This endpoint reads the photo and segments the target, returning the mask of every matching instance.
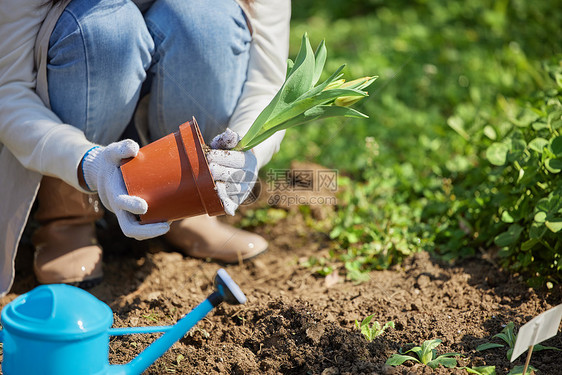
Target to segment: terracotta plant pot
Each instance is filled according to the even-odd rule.
[[[183,218],[205,214],[212,216],[224,214],[224,209],[222,203],[217,194],[214,182],[209,169],[204,150],[204,142],[196,120],[194,118],[190,121],[179,126],[179,131],[164,137],[141,148],[137,156],[121,166],[123,176],[129,195],[137,196],[146,200],[148,204],[148,210],[146,214],[140,216],[141,223],[150,223],[177,220]]]

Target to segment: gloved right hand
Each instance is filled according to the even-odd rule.
[[[97,191],[100,199],[106,208],[115,213],[122,231],[126,236],[141,240],[159,236],[165,234],[170,228],[169,223],[140,224],[134,215],[140,215],[146,213],[148,208],[147,202],[142,198],[128,195],[120,168],[123,159],[135,157],[139,150],[138,144],[132,140],[127,139],[119,142],[115,142],[105,147],[100,146],[90,149],[82,159],[82,170],[87,187],[93,192]]]

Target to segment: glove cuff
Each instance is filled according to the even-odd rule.
[[[100,146],[95,146],[88,150],[82,159],[82,169],[84,176],[84,180],[86,184],[88,189],[93,192],[97,190],[97,177],[99,170],[99,162],[97,162],[97,157],[104,149]]]

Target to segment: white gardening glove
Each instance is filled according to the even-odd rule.
[[[142,198],[128,195],[120,168],[123,159],[135,157],[139,150],[138,144],[132,140],[127,139],[122,141],[113,143],[105,147],[96,147],[88,151],[82,160],[82,168],[86,184],[91,191],[97,191],[100,198],[105,207],[115,213],[122,231],[126,236],[141,240],[163,235],[169,230],[169,223],[140,224],[134,215],[140,215],[146,213],[148,208],[147,202]]]
[[[210,171],[215,181],[217,188],[217,192],[223,204],[226,213],[232,216],[238,208],[250,194],[256,181],[258,173],[258,163],[256,158],[252,151],[231,151],[230,149],[236,146],[240,139],[239,134],[227,128],[225,132],[218,135],[212,140],[210,145],[212,149],[208,152],[207,157],[209,164]]]

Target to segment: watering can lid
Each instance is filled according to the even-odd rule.
[[[2,325],[8,332],[15,332],[29,337],[44,338],[51,340],[70,340],[79,339],[94,335],[109,329],[113,322],[112,310],[105,304],[89,293],[79,288],[63,284],[41,285],[27,293],[20,296],[6,306],[2,312]]]

